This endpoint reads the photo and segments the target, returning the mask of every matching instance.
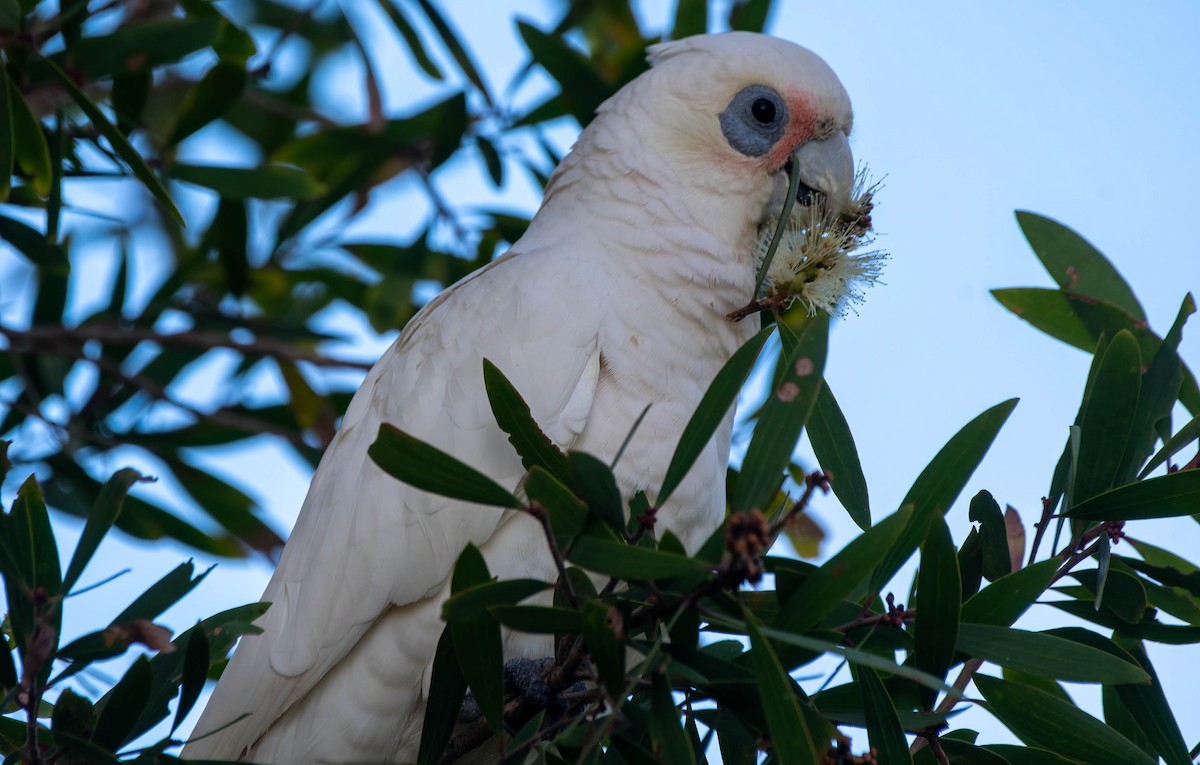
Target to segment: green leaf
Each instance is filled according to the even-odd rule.
[[[56,544],[46,507],[35,477],[31,475],[21,486],[9,514],[0,516],[0,571],[3,575],[9,612],[9,622],[14,642],[25,658],[39,621],[44,621],[52,638],[51,651],[56,647],[62,619],[62,609],[53,605],[62,590],[61,573]],[[39,676],[48,677],[51,667],[48,661]]]
[[[171,729],[172,734],[185,719],[198,699],[207,679],[210,653],[209,642],[203,629],[189,631],[186,640],[180,685],[180,695]]]
[[[539,592],[549,589],[552,585],[540,580],[532,579],[506,579],[498,581],[486,581],[459,590],[443,603],[442,612],[443,619],[449,622],[458,621],[466,621],[486,611],[492,606],[516,603]]]
[[[300,168],[279,164],[270,164],[255,168],[241,168],[186,164],[176,162],[167,167],[167,175],[173,179],[212,189],[228,199],[241,200],[253,198],[262,199],[312,199],[326,192],[326,187]]]
[[[1041,676],[1070,682],[1116,684],[1121,683],[1147,684],[1151,679],[1140,667],[1097,649],[1055,636],[1005,627],[966,623],[960,626],[957,645],[959,651],[1006,668]]]
[[[1200,470],[1186,470],[1148,479],[1104,492],[1076,505],[1064,514],[1070,518],[1089,521],[1137,520],[1192,515],[1200,508]]]
[[[677,40],[687,37],[706,33],[708,24],[707,0],[677,0],[670,39]]]
[[[979,543],[981,547],[983,575],[991,582],[1012,573],[1012,565],[1008,546],[1006,527],[1003,514],[990,492],[982,489],[970,502],[969,519],[980,524],[979,535]]]
[[[654,674],[651,683],[650,732],[661,762],[672,763],[695,763],[696,756],[686,734],[680,724],[680,716],[672,698],[670,685],[665,675],[660,672]]]
[[[1075,231],[1052,219],[1027,211],[1016,211],[1016,218],[1027,241],[1051,277],[1064,289],[1110,303],[1143,322],[1146,318],[1144,311],[1130,287],[1110,261],[1089,242]]]
[[[1008,626],[1015,622],[1037,599],[1046,589],[1057,572],[1060,561],[1056,558],[1041,561],[997,580],[981,590],[963,604],[960,618],[963,623]]]
[[[504,723],[503,647],[499,624],[487,613],[473,613],[469,619],[456,619],[449,622],[456,656],[461,672],[494,736],[501,735]],[[474,545],[468,544],[459,557],[453,570],[451,584],[452,597],[489,582],[490,576],[482,555]]]
[[[856,446],[844,415],[826,381],[819,391],[815,407],[807,425],[808,433],[814,453],[822,469],[830,475],[830,484],[835,495],[859,528],[865,531],[871,524],[868,490]]]
[[[512,630],[534,634],[556,634],[579,633],[583,628],[583,619],[578,611],[562,608],[532,605],[493,605],[486,610],[502,625]]]
[[[1147,594],[1138,577],[1119,570],[1109,570],[1106,575],[1101,569],[1075,570],[1070,574],[1094,596],[1104,595],[1103,600],[1095,602],[1097,609],[1103,608],[1130,624],[1137,624],[1145,617],[1148,606]]]
[[[749,375],[766,340],[774,328],[766,328],[755,335],[738,349],[715,376],[681,435],[663,480],[656,504],[662,506],[687,475],[695,461],[711,440],[713,435],[736,401],[738,394]]]
[[[654,580],[709,572],[709,565],[701,560],[645,547],[627,545],[614,537],[607,539],[589,535],[579,537],[567,555],[568,559],[576,565],[593,572],[632,581]]]
[[[129,741],[139,717],[147,703],[153,678],[149,660],[144,656],[139,656],[116,685],[96,704],[99,714],[93,739],[95,743],[114,752]]]
[[[91,511],[71,559],[63,583],[63,589],[68,592],[72,589],[104,537],[114,524],[124,505],[125,496],[134,483],[146,479],[140,474],[128,467],[117,472],[106,482]]]
[[[172,219],[182,227],[186,225],[184,219],[165,188],[125,137],[107,118],[96,104],[76,85],[74,81],[49,59],[42,59],[49,70],[85,114],[99,133],[107,140],[112,148],[134,174],[159,202]]]
[[[588,514],[588,506],[579,499],[564,485],[540,467],[534,466],[528,474],[524,486],[527,497],[543,507],[547,513],[551,531],[560,550],[565,549],[583,528],[587,520]]]
[[[171,148],[194,133],[222,116],[240,99],[248,78],[244,62],[221,60],[209,69],[201,80],[187,92],[175,122],[174,127],[164,145]]]
[[[814,627],[863,583],[892,547],[912,519],[912,507],[904,507],[858,536],[810,575],[782,605],[773,627],[795,633],[803,633]]]
[[[113,620],[112,624],[121,625],[140,619],[151,620],[157,617],[180,600],[194,588],[213,570],[211,566],[193,580],[192,576],[194,569],[193,563],[189,560],[175,568],[140,595],[123,611]]]
[[[1141,357],[1137,342],[1129,332],[1123,330],[1115,335],[1105,351],[1094,381],[1083,406],[1081,422],[1081,438],[1072,499],[1077,504],[1113,487],[1120,466],[1121,458],[1129,439],[1139,395],[1141,382]]]
[[[868,651],[791,632],[770,628],[762,628],[762,634],[778,642],[796,646],[818,653],[829,653],[837,655],[856,665],[867,667],[893,675],[911,680],[923,686],[942,692],[952,692],[951,687],[945,683],[943,679],[913,667],[897,664],[889,657]]]
[[[409,53],[421,69],[433,80],[440,81],[444,79],[443,75],[426,51],[420,36],[402,12],[398,4],[390,0],[377,0],[377,4],[386,14],[404,41],[403,49]]]
[[[1007,761],[1016,765],[1079,765],[1080,760],[1063,757],[1043,749],[1002,744],[994,744],[981,747],[986,751],[1004,756]]]
[[[615,91],[596,72],[589,61],[562,38],[542,31],[524,21],[517,21],[518,31],[534,62],[542,67],[560,86],[560,99],[581,126],[586,126],[591,120],[597,107]]]
[[[764,636],[753,614],[746,609],[743,614],[747,634],[751,644],[750,658],[771,740],[771,748],[780,765],[821,765],[825,760],[814,744],[814,738],[793,688],[794,683],[781,664],[770,643]]]
[[[623,633],[623,616],[617,608],[596,600],[589,600],[583,607],[583,634],[600,679],[611,699],[622,699],[625,694],[624,686],[625,680],[626,648],[624,640],[618,636]],[[674,728],[678,729],[678,720],[676,716]]]
[[[733,30],[760,32],[765,31],[770,14],[773,0],[738,0],[731,5],[729,15],[729,27]]]
[[[469,55],[447,23],[429,0],[416,0],[440,39],[452,56],[465,76],[478,90],[480,94],[489,105],[494,104],[491,95],[477,68]]]
[[[417,761],[423,765],[433,765],[439,762],[454,730],[467,688],[467,684],[456,658],[457,653],[453,639],[453,629],[450,624],[443,631],[433,659],[429,696],[427,700]]]
[[[30,187],[38,197],[46,197],[49,193],[53,181],[54,173],[49,147],[42,124],[33,114],[26,100],[17,88],[13,87],[10,80],[9,95],[16,166],[23,170],[29,178]]]
[[[944,516],[953,504],[980,463],[1019,400],[1014,398],[993,406],[976,417],[951,438],[918,477],[901,504],[913,505],[915,509],[908,527],[873,576],[871,590],[878,591],[890,580],[925,538],[931,519],[938,514]]]
[[[52,716],[52,731],[57,742],[61,743],[63,733],[72,734],[85,738],[89,738],[95,726],[95,711],[90,701],[84,697],[79,695],[69,688],[64,688],[55,701]]]
[[[556,479],[564,483],[572,481],[571,467],[566,456],[548,438],[533,418],[530,408],[513,385],[491,361],[485,358],[483,362],[483,379],[492,411],[500,428],[509,436],[509,440],[520,457],[523,465],[528,471],[539,465]]]
[[[856,673],[862,692],[866,717],[866,725],[872,750],[878,753],[878,762],[899,764],[912,762],[907,741],[896,710],[886,688],[875,671],[868,667],[859,667]]]
[[[6,67],[0,64],[0,202],[6,201],[8,197],[15,160],[15,142],[10,91],[12,87],[7,72]]]
[[[1138,477],[1140,479],[1144,478],[1155,469],[1166,462],[1176,453],[1200,437],[1200,415],[1197,415],[1169,439],[1165,442],[1163,446],[1146,465],[1142,470]]]
[[[1138,641],[1122,640],[1123,645],[1151,679],[1149,685],[1118,685],[1115,690],[1122,704],[1141,729],[1153,747],[1168,765],[1190,765],[1193,761],[1161,683],[1143,645]]]
[[[973,680],[987,701],[989,710],[1014,733],[1026,743],[1095,765],[1155,765],[1155,761],[1114,730],[1074,706],[1040,690],[979,674]]]
[[[1190,315],[1196,312],[1195,302],[1190,292],[1185,298],[1178,312],[1174,323],[1153,355],[1143,375],[1141,389],[1128,443],[1114,485],[1121,485],[1132,481],[1139,467],[1152,453],[1154,444],[1159,437],[1155,424],[1169,418],[1180,392],[1184,376],[1184,368],[1177,351],[1182,337],[1183,327]]]
[[[591,513],[600,519],[619,534],[625,528],[625,515],[622,505],[621,496],[614,476],[609,466],[592,455],[582,452],[571,452],[568,456],[568,461],[571,472],[571,483],[577,494],[587,505]]]
[[[960,625],[961,583],[956,550],[948,527],[943,518],[935,517],[921,550],[921,560],[917,583],[917,614],[914,625],[914,665],[936,677],[943,677],[954,663],[955,647]],[[922,689],[922,700],[926,709],[930,711],[937,696],[932,690]]]
[[[822,382],[828,344],[829,316],[822,313],[807,322],[798,336],[785,324],[778,324],[782,346],[780,361],[781,374],[760,410],[758,421],[743,461],[731,509],[735,511],[766,508],[781,482],[783,473],[790,461],[804,426],[814,408]]]
[[[183,18],[171,16],[120,24],[111,34],[83,37],[74,48],[70,61],[79,67],[88,79],[95,80],[121,75],[147,68],[151,69],[178,61],[217,42],[225,25],[221,16],[193,16]],[[61,53],[56,53],[33,68],[39,70],[41,66],[62,66],[68,59]],[[42,71],[34,71],[36,77],[44,76]]]
[[[388,474],[419,489],[436,494],[479,504],[515,508],[522,507],[521,503],[514,495],[486,476],[448,454],[418,439],[391,425],[383,423],[377,437],[368,450],[368,455]]]

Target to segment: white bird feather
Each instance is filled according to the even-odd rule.
[[[647,404],[653,404],[615,471],[624,495],[660,484],[676,440],[714,375],[754,328],[724,318],[753,297],[756,231],[784,180],[782,167],[800,146],[850,133],[850,102],[829,66],[804,48],[762,35],[732,33],[692,38],[651,47],[651,68],[605,103],[550,179],[542,206],[525,234],[506,255],[448,289],[418,313],[366,377],[319,466],[298,520],[263,599],[274,603],[259,623],[264,634],[243,638],[194,731],[199,738],[183,751],[187,758],[237,758],[266,763],[404,762],[415,757],[450,568],[467,542],[479,546],[494,576],[555,578],[540,528],[519,513],[477,507],[421,492],[387,476],[366,455],[382,423],[392,423],[515,489],[525,470],[492,416],[482,381],[482,358],[488,358],[512,381],[554,443],[610,461]],[[731,428],[731,414],[657,517],[692,550],[716,527],[724,513],[724,478]],[[749,86],[771,89],[784,113],[767,143],[732,119],[749,120],[736,98]],[[506,634],[507,655],[538,658],[552,653],[546,637]]]

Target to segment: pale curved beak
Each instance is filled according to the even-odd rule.
[[[814,191],[824,195],[827,212],[836,216],[848,206],[855,179],[854,162],[847,136],[840,132],[828,138],[806,142],[800,147],[787,168],[788,172],[799,171],[800,183],[796,203],[807,206],[815,202]]]

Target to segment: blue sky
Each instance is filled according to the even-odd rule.
[[[1078,404],[1090,357],[1042,335],[1000,307],[987,292],[994,287],[1053,285],[1022,239],[1011,212],[1023,207],[1055,218],[1079,230],[1114,262],[1139,296],[1155,329],[1165,332],[1186,292],[1200,290],[1200,258],[1195,254],[1190,197],[1200,170],[1200,109],[1195,74],[1200,71],[1200,6],[1185,1],[1132,4],[1080,2],[932,3],[819,3],[782,1],[773,16],[769,31],[814,49],[837,70],[855,105],[854,153],[885,181],[875,216],[880,245],[893,256],[857,314],[835,323],[827,375],[854,432],[870,488],[875,519],[893,511],[918,472],[956,430],[981,411],[1014,395],[1022,400],[948,519],[959,543],[968,531],[965,499],[984,487],[1032,523]],[[523,62],[513,11],[546,26],[557,17],[557,3],[450,0],[446,12],[478,54],[492,84],[499,87]],[[259,499],[279,528],[289,528],[307,487],[304,467],[262,443],[250,442],[207,462]],[[177,630],[214,611],[256,599],[270,572],[263,563],[222,563],[212,577],[164,620]],[[105,589],[116,609],[189,553],[167,544],[151,550],[115,539],[108,542],[84,579],[93,580],[130,565],[136,571]],[[434,88],[419,77],[368,2],[346,2],[367,35],[384,43],[385,107],[398,110]],[[1194,648],[1149,647],[1189,742],[1200,737],[1194,690],[1200,683]],[[372,200],[372,213],[354,233],[404,240],[429,214],[408,181],[385,186]],[[466,162],[441,174],[441,189],[458,201],[533,209],[537,201],[529,186],[519,183],[496,195]],[[1187,554],[1200,549],[1200,524],[1185,520],[1137,523],[1128,533]],[[817,504],[818,517],[831,533],[826,555],[849,541],[854,530],[832,497]],[[345,78],[359,88],[358,64],[348,58],[317,77],[318,87],[333,89]],[[1200,368],[1200,319],[1195,320],[1180,350],[1193,369]],[[198,141],[190,150],[205,157],[237,156],[237,143]],[[649,23],[663,24],[673,11],[668,3],[645,3],[640,12]],[[961,719],[999,740],[989,716],[972,710]],[[1037,606],[1022,626],[1048,627],[1058,612]],[[80,630],[112,615],[103,608],[78,615]],[[347,120],[366,113],[363,104],[348,100],[338,112]],[[1085,707],[1098,713],[1098,693],[1075,693]],[[566,124],[555,135],[568,145],[574,133]],[[198,197],[188,203],[199,216],[207,203]],[[383,349],[364,338],[364,355]],[[91,267],[101,272],[108,261],[98,255]],[[76,525],[63,522],[67,540]]]

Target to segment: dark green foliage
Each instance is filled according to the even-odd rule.
[[[497,736],[508,762],[585,763],[725,762],[840,763],[873,746],[881,763],[936,763],[930,739],[952,764],[1188,763],[1196,732],[1167,696],[1144,643],[1200,644],[1200,569],[1184,556],[1137,541],[1113,547],[1138,521],[1200,512],[1200,470],[1190,456],[1200,438],[1200,387],[1177,351],[1195,300],[1185,295],[1173,326],[1158,335],[1119,270],[1081,236],[1056,221],[1021,211],[1017,221],[1057,287],[995,290],[997,301],[1043,332],[1095,356],[1077,411],[1062,413],[1073,433],[1057,466],[1029,562],[1014,571],[999,502],[982,490],[967,504],[959,499],[1017,402],[1005,400],[966,424],[929,463],[895,512],[872,519],[866,480],[846,418],[822,377],[828,346],[828,317],[785,314],[734,355],[683,429],[666,473],[633,497],[624,497],[610,466],[588,454],[562,451],[544,435],[521,393],[489,362],[482,371],[494,415],[530,474],[521,486],[507,486],[387,424],[370,450],[371,459],[401,481],[478,505],[478,513],[531,513],[559,564],[559,580],[493,580],[477,548],[463,550],[453,570],[418,760],[434,764]],[[145,539],[170,538],[214,555],[276,554],[283,539],[257,516],[252,496],[197,467],[193,453],[269,433],[315,464],[348,403],[351,383],[322,369],[363,370],[368,361],[334,357],[315,316],[332,305],[351,306],[380,333],[400,329],[417,311],[416,283],[450,284],[488,262],[529,223],[508,211],[471,216],[435,197],[440,167],[471,162],[498,186],[520,169],[544,183],[554,150],[536,134],[552,119],[590,120],[595,107],[643,69],[648,35],[625,0],[572,2],[555,28],[517,26],[530,58],[561,90],[519,116],[503,101],[511,83],[494,83],[430,0],[376,0],[419,76],[444,84],[435,98],[354,125],[335,122],[307,73],[282,87],[269,77],[272,52],[257,50],[249,26],[301,39],[306,73],[337,55],[359,56],[374,83],[370,51],[336,3],[315,13],[273,1],[155,3],[171,12],[141,17],[118,3],[0,1],[0,237],[35,269],[37,294],[26,320],[1,327],[0,379],[12,393],[0,433],[17,440],[20,487],[0,521],[0,568],[8,606],[0,666],[0,758],[27,763],[34,743],[43,762],[100,762],[171,760],[180,726],[240,635],[251,634],[268,604],[248,605],[205,619],[172,640],[154,620],[204,580],[189,560],[166,574],[105,625],[62,636],[63,612],[111,529]],[[730,514],[694,555],[650,521],[684,479],[736,399],[773,331],[783,347],[740,468],[729,480]],[[833,491],[862,532],[818,566],[768,554],[777,538],[825,479],[795,467],[793,453],[805,428]],[[350,227],[373,188],[399,177],[426,180],[437,214],[411,242],[348,240],[314,237],[318,222]],[[555,663],[543,680],[557,693],[588,681],[562,709],[531,709],[504,686],[503,630],[554,636]],[[63,224],[64,188],[116,169],[153,210],[101,230]],[[208,516],[204,529],[139,495],[137,472],[91,473],[117,447],[151,453]],[[65,319],[81,235],[110,239],[120,255],[111,292],[92,315]],[[176,396],[191,374],[219,352],[236,358],[218,387],[235,392],[263,368],[278,374],[287,393],[269,404],[232,394],[197,412]],[[672,18],[672,38],[717,26],[761,30],[777,2],[757,0],[720,4],[679,0]],[[169,271],[147,302],[130,305],[131,251],[144,227],[161,240]],[[179,161],[185,145],[216,126],[239,133],[257,157],[238,167]],[[976,698],[1025,745],[991,745],[966,730],[944,730],[964,696]],[[70,436],[34,448],[21,440],[54,396],[69,407]],[[1090,625],[1037,631],[1012,626],[1040,601]],[[60,560],[50,510],[87,519],[77,546]],[[1101,685],[1104,721],[1079,710],[1061,682]],[[453,735],[467,689],[483,714],[464,739]],[[175,201],[184,185],[213,203],[209,220]],[[851,665],[851,673],[810,681],[823,655]],[[96,372],[92,388],[67,398],[67,377],[86,367]],[[184,415],[168,425],[144,423],[149,407],[166,404]],[[511,149],[516,130],[532,132],[546,157]],[[107,660],[112,682],[99,689],[90,669]],[[47,87],[59,95],[57,112],[30,96]],[[918,555],[914,586],[894,579]],[[1174,428],[1175,405],[1191,410],[1191,421]],[[181,318],[188,331],[162,330],[164,317]],[[951,530],[978,523],[956,546]],[[975,675],[984,661],[1002,671]]]

